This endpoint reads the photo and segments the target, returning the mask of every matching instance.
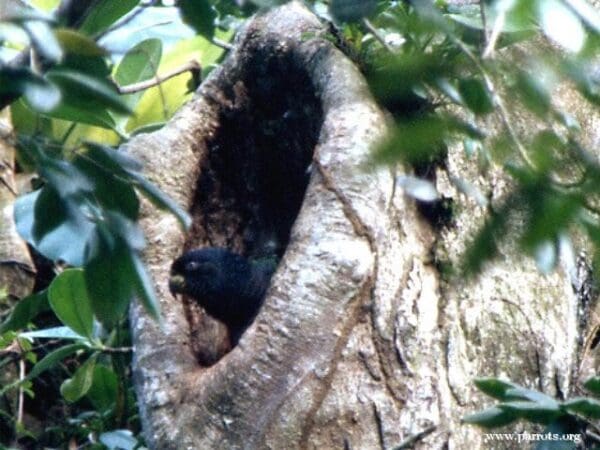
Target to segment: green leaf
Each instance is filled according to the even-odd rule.
[[[216,12],[208,0],[179,0],[178,6],[185,22],[191,26],[201,35],[211,40],[215,31],[215,26]]]
[[[33,243],[39,251],[52,260],[62,260],[73,266],[81,266],[85,259],[84,251],[86,243],[91,237],[95,227],[94,223],[79,210],[80,205],[77,201],[63,198],[61,199],[51,188],[43,188],[42,192],[35,204],[35,219],[33,231],[34,238]],[[53,220],[57,220],[55,228],[44,228],[44,226],[53,226]],[[49,218],[55,215],[52,221],[44,218]],[[66,241],[70,245],[65,245]]]
[[[487,395],[501,401],[511,399],[513,399],[507,395],[507,391],[520,387],[517,385],[509,381],[504,381],[500,379],[491,377],[483,377],[481,378],[477,378],[473,381],[477,388]]]
[[[182,208],[147,179],[136,173],[130,173],[130,175],[136,182],[137,187],[155,206],[161,209],[167,210],[174,214],[184,228],[187,229],[191,226],[191,219],[188,213],[182,209]]]
[[[129,219],[120,213],[108,210],[104,212],[102,224],[109,230],[113,237],[122,240],[129,249],[140,251],[145,247],[145,239],[142,231],[135,221]]]
[[[107,109],[97,105],[94,110],[86,109],[82,107],[61,103],[55,108],[48,112],[46,115],[53,118],[65,120],[78,123],[96,126],[112,130],[116,130],[116,123],[113,117],[108,113]]]
[[[84,251],[97,239],[98,227],[104,228],[103,234],[112,240],[118,239],[127,251],[140,250],[145,246],[144,236],[136,221],[139,215],[139,202],[134,186],[143,189],[155,189],[151,192],[171,208],[176,209],[170,200],[137,172],[141,167],[139,163],[121,152],[99,145],[89,144],[84,151],[79,151],[72,162],[68,162],[32,153],[40,162],[40,172],[48,182],[42,189],[18,198],[15,207],[15,220],[19,233],[43,254],[52,260],[63,260],[74,266],[82,266],[93,257]],[[131,273],[137,273],[130,255],[127,264]],[[138,289],[150,303],[150,298],[145,289]],[[179,210],[179,215],[188,216]],[[54,186],[62,191],[57,191]]]
[[[62,202],[57,193],[48,186],[40,190],[19,197],[15,203],[14,216],[18,232],[26,240],[35,246],[37,250],[51,260],[62,260],[74,266],[83,266],[85,245],[94,229],[94,224],[79,214],[68,214],[65,206],[72,207],[77,205],[72,202]],[[68,241],[70,245],[63,245]]]
[[[507,12],[506,23],[504,29],[508,31],[533,31],[537,32],[539,29],[539,24],[538,15],[536,9],[538,1],[519,1],[515,2],[496,2],[496,6],[500,13],[503,10]]]
[[[569,411],[579,414],[587,418],[592,420],[596,420],[600,419],[600,401],[590,398],[581,397],[568,400],[563,403],[563,407]]]
[[[445,141],[466,136],[481,139],[484,134],[473,125],[451,116],[429,115],[400,122],[384,142],[375,149],[373,160],[377,163],[392,163],[400,161],[413,165],[427,164],[438,159],[446,149]]]
[[[96,233],[88,248],[89,259],[85,267],[85,275],[86,285],[94,313],[98,320],[109,328],[115,326],[124,316],[133,294],[135,273],[133,271],[131,261],[131,252],[124,243],[113,236],[105,229],[99,228]]]
[[[119,19],[136,7],[140,0],[104,0],[93,7],[85,19],[84,22],[80,28],[80,31],[89,35],[93,35],[105,30],[112,25]]]
[[[486,7],[485,11],[488,30],[499,26],[502,33],[500,41],[507,37],[511,42],[517,35],[532,37],[532,32],[539,30],[534,20],[534,10],[535,2],[531,1],[520,1],[518,2],[492,2],[491,7]],[[455,6],[458,13],[448,14],[445,16],[465,26],[481,30],[485,29],[481,18],[481,10],[479,6],[469,8],[466,6]],[[501,48],[502,44],[497,47]]]
[[[507,425],[517,420],[518,416],[512,412],[501,409],[497,407],[492,407],[482,411],[462,417],[462,421],[467,423],[477,425],[486,428],[495,428]]]
[[[553,157],[554,154],[563,154],[569,152],[566,146],[561,140],[552,130],[542,130],[535,135],[531,143],[531,157],[538,171],[542,173],[547,173],[554,169],[558,165],[555,161]]]
[[[458,89],[465,104],[472,112],[478,115],[484,115],[494,111],[494,105],[490,95],[487,90],[483,82],[474,78],[470,79],[463,79],[459,81]]]
[[[76,344],[70,344],[59,348],[47,354],[44,358],[34,365],[31,371],[25,379],[30,380],[40,375],[40,374],[53,367],[58,363],[67,357],[87,347],[78,343]]]
[[[377,0],[331,0],[329,7],[329,11],[335,20],[343,22],[356,22],[374,13],[377,7]]]
[[[60,320],[78,334],[91,338],[93,333],[93,315],[89,298],[86,290],[83,272],[81,269],[69,269],[64,271],[54,279],[48,289],[48,299],[53,310]]]
[[[132,263],[135,274],[137,275],[134,280],[134,288],[136,293],[149,315],[155,319],[160,321],[160,305],[156,297],[151,279],[138,255],[132,254]]]
[[[107,52],[94,41],[87,36],[72,29],[62,28],[57,28],[55,32],[56,37],[60,43],[62,48],[68,53],[80,56],[104,56]]]
[[[515,88],[518,95],[521,100],[526,107],[541,118],[545,118],[551,107],[551,99],[549,93],[538,77],[535,77],[530,74],[523,71],[520,71],[517,76]]]
[[[586,380],[583,385],[586,389],[596,396],[600,396],[600,376],[595,376]]]
[[[132,185],[127,178],[127,173],[117,162],[120,156],[118,151],[110,149],[110,153],[115,155],[108,154],[97,146],[88,145],[85,150],[80,152],[73,161],[73,165],[79,169],[94,185],[94,198],[101,204],[103,208],[120,213],[125,217],[135,221],[139,216],[139,200]],[[125,156],[120,159],[125,160]]]
[[[124,55],[115,72],[114,78],[117,83],[122,86],[131,84],[146,80],[152,77],[156,74],[162,55],[162,43],[159,39],[154,38],[141,41],[133,47]]]
[[[392,134],[380,147],[376,149],[374,157],[375,161],[379,163],[392,163],[398,161],[403,161],[409,164],[414,165],[425,163],[436,157],[443,149],[443,142],[448,133],[448,128],[446,122],[438,116],[432,116],[431,117],[423,118],[409,122],[399,123],[396,127]]]
[[[83,192],[89,192],[93,190],[93,185],[89,179],[71,163],[60,159],[43,156],[41,152],[37,161],[38,170],[40,174],[57,193],[62,198],[68,197]]]
[[[23,328],[34,318],[39,314],[48,310],[49,308],[48,300],[46,290],[27,296],[19,301],[12,310],[10,314],[2,324],[0,324],[0,334],[3,334],[8,331],[15,331]]]
[[[140,162],[123,151],[117,150],[108,146],[93,142],[87,142],[86,145],[87,151],[85,155],[106,170],[122,176],[129,176],[130,172],[137,172],[141,171],[143,167]]]
[[[90,108],[108,108],[118,112],[127,114],[132,112],[118,93],[115,87],[104,79],[100,78],[81,72],[69,69],[64,69],[56,68],[49,71],[45,76],[59,87],[63,96],[63,102],[68,105],[73,107]]]
[[[70,327],[62,326],[60,327],[55,327],[20,333],[19,337],[25,338],[30,340],[43,338],[44,339],[64,339],[75,340],[88,341],[84,336],[80,335],[74,331]]]
[[[65,380],[60,387],[60,391],[63,397],[69,402],[75,402],[85,395],[89,390],[92,385],[95,364],[97,358],[97,354],[92,354],[76,371],[72,378]]]
[[[382,58],[377,63],[378,69],[371,72],[368,78],[369,84],[375,96],[385,105],[392,107],[398,104],[410,106],[417,101],[414,91],[415,87],[421,87],[425,82],[438,86],[441,80],[453,78],[458,69],[452,65],[453,61],[438,54],[424,53],[420,52],[413,54],[404,54]]]
[[[137,44],[127,52],[119,64],[114,76],[115,81],[121,86],[125,86],[147,80],[156,75],[160,62],[162,54],[162,42],[157,39],[147,39]],[[143,92],[124,95],[124,100],[130,108],[134,108],[143,94]],[[119,118],[118,120],[124,126],[128,118]]]
[[[38,133],[46,135],[51,135],[53,125],[50,119],[39,114],[35,111],[33,106],[27,103],[24,97],[21,98],[11,103],[9,107],[14,128],[21,136],[26,135],[34,135]],[[16,146],[17,152],[16,156],[19,164],[26,173],[35,170],[35,166],[28,156],[23,154],[19,145]],[[0,78],[3,71],[0,68]],[[56,89],[60,97],[60,90]],[[0,82],[1,87],[3,82]]]
[[[193,78],[192,73],[188,72],[170,79],[160,85],[146,90],[135,108],[135,115],[130,118],[126,126],[126,130],[132,131],[150,124],[154,124],[168,120],[173,113],[178,110],[185,101],[190,98],[189,83]],[[217,64],[224,53],[224,49],[218,47],[204,37],[199,35],[192,38],[180,40],[163,54],[158,72],[165,73],[173,70],[192,60],[199,60],[206,71]],[[222,32],[217,29],[215,36],[222,40],[227,41],[232,37],[232,31]]]
[[[96,365],[94,369],[92,384],[86,395],[90,400],[97,411],[104,412],[110,409],[114,406],[118,390],[118,384],[117,375],[109,368],[103,365]]]
[[[36,21],[27,21],[23,22],[22,27],[28,35],[34,48],[43,56],[51,62],[57,62],[62,58],[63,54],[62,50],[51,28],[47,22],[34,20]]]
[[[97,318],[108,327],[112,327],[122,319],[134,294],[138,296],[151,316],[158,319],[160,314],[158,301],[155,296],[151,281],[143,265],[136,252],[116,233],[109,234],[106,229],[100,227],[94,240],[88,249],[91,258],[86,266],[85,274],[88,291],[92,300],[92,307]]]
[[[506,399],[526,400],[537,403],[540,405],[544,405],[550,408],[554,409],[558,408],[558,402],[551,397],[543,393],[516,385],[506,391]]]
[[[558,404],[543,404],[526,401],[513,401],[515,402],[501,403],[497,406],[503,410],[512,413],[518,417],[534,423],[546,424],[546,425],[551,423],[564,414],[559,408]]]
[[[0,67],[0,93],[19,96],[23,95],[30,107],[39,112],[47,112],[55,108],[59,103],[62,97],[60,91],[56,86],[45,79],[34,73],[29,68],[22,68]]]
[[[557,236],[565,232],[578,215],[582,208],[582,199],[576,192],[572,193],[560,192],[545,185],[545,181],[534,183],[522,190],[525,204],[529,209],[528,221],[521,242],[522,247],[530,252],[546,241],[554,241]]]
[[[577,88],[588,101],[596,105],[600,105],[600,84],[593,73],[588,66],[576,60],[561,60],[561,70],[563,74],[574,82]]]
[[[112,65],[108,65],[110,60],[103,55],[86,55],[70,53],[67,53],[61,63],[53,67],[56,69],[66,69],[87,74],[91,76],[105,80],[109,80],[112,73]]]
[[[140,134],[150,133],[158,130],[164,127],[167,122],[168,121],[160,121],[162,122],[157,122],[146,124],[132,130],[130,134],[130,136],[136,136]]]

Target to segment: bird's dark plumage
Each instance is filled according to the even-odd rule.
[[[169,288],[173,294],[181,293],[189,296],[196,300],[209,315],[222,322],[229,328],[232,341],[236,342],[243,331],[253,320],[260,307],[276,265],[274,259],[264,259],[252,261],[243,256],[223,248],[205,248],[186,252],[172,264],[169,282]]]

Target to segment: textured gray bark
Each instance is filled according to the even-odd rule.
[[[454,228],[433,230],[418,214],[413,203],[395,189],[393,175],[388,168],[368,169],[365,164],[371,147],[386,131],[386,119],[369,95],[365,82],[353,64],[327,40],[318,37],[324,27],[301,4],[293,2],[251,21],[236,40],[236,48],[222,67],[215,70],[196,95],[163,130],[131,140],[129,150],[146,162],[148,175],[193,214],[195,223],[189,236],[184,236],[171,216],[150,210],[144,222],[150,240],[146,259],[153,274],[163,310],[162,328],[150,320],[138,305],[131,310],[135,355],[135,380],[147,442],[154,449],[263,448],[340,448],[363,449],[392,448],[423,430],[436,429],[417,440],[416,448],[484,448],[479,430],[460,425],[460,418],[485,403],[470,381],[476,376],[500,376],[554,394],[571,392],[578,370],[577,357],[585,330],[579,325],[579,302],[564,271],[542,277],[532,265],[507,251],[475,281],[448,279],[438,270],[441,261],[456,265],[459,253],[484,216],[470,205],[458,211]],[[240,126],[266,98],[300,96],[296,80],[289,91],[281,88],[300,70],[321,107],[310,111],[317,138],[310,167],[310,180],[284,255],[259,316],[235,349],[210,368],[199,366],[195,325],[181,303],[167,294],[169,264],[186,247],[221,244],[242,251],[246,250],[242,234],[255,226],[233,202],[227,202],[228,184],[239,180],[221,178],[217,189],[198,181],[215,169],[215,151],[240,155],[261,139],[239,134]],[[275,118],[264,133],[280,132],[276,139],[292,146],[311,141],[292,135]],[[486,187],[494,200],[504,192],[502,178],[490,177],[494,185]],[[462,169],[459,151],[451,148],[449,171]],[[458,200],[459,194],[443,183],[448,174],[439,174],[440,190]],[[248,158],[237,175],[241,179],[251,171],[252,158]],[[201,199],[205,190],[217,192],[219,200]]]
[[[35,275],[33,264],[26,243],[21,239],[16,230],[13,218],[14,203],[18,194],[18,189],[14,172],[15,158],[14,137],[12,133],[12,129],[7,109],[0,113],[0,291],[6,290],[4,299],[0,295],[0,316],[10,309],[16,300],[20,299],[30,294],[33,288]]]

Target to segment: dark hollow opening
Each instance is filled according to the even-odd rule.
[[[251,258],[275,255],[280,260],[288,244],[291,228],[299,212],[310,176],[310,165],[319,134],[322,118],[321,105],[302,62],[291,52],[282,52],[270,46],[253,49],[251,54],[228,79],[209,86],[205,91],[208,98],[216,103],[219,109],[219,124],[215,134],[207,144],[208,154],[202,163],[192,212],[194,223],[187,249],[206,246],[223,247]],[[186,313],[191,329],[192,349],[201,365],[212,365],[231,349],[232,345],[220,323],[203,313],[189,298],[186,302]]]

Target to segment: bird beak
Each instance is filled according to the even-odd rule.
[[[175,297],[177,293],[182,293],[185,287],[185,278],[181,275],[171,275],[169,279],[169,289],[172,295]]]

